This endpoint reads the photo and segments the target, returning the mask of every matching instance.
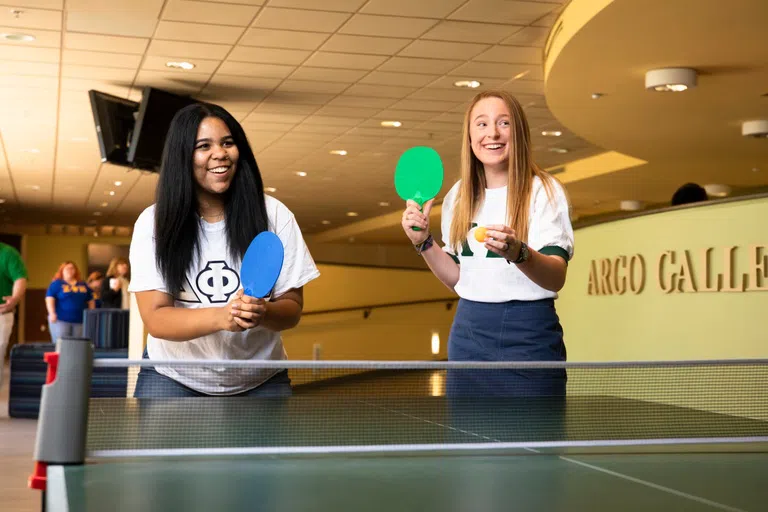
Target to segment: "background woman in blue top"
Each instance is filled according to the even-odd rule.
[[[46,297],[46,305],[48,313],[49,327],[52,339],[55,344],[61,337],[82,337],[83,313],[85,309],[93,309],[95,306],[91,289],[82,279],[78,268],[71,260],[61,264],[48,289]]]

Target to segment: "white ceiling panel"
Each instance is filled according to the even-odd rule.
[[[412,18],[397,16],[388,16],[359,14],[355,14],[337,31],[342,34],[347,34],[371,36],[413,38],[419,37],[439,22],[433,19]]]
[[[260,12],[258,18],[253,22],[253,27],[258,28],[317,32],[334,32],[348,19],[350,15],[346,13],[289,9],[266,7]]]

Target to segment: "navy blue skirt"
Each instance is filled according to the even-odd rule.
[[[530,301],[511,301],[503,303],[491,303],[477,302],[461,299],[458,304],[448,343],[449,361],[566,361],[566,353],[563,334],[553,299]],[[486,370],[449,370],[447,378],[446,392],[451,396],[473,396],[477,397],[498,396],[565,396],[567,377],[565,368],[554,369]]]

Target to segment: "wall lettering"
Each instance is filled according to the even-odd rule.
[[[763,245],[754,245],[745,250],[740,250],[738,246],[726,246],[721,249],[722,259],[716,263],[714,255],[717,248],[706,248],[696,252],[689,250],[665,250],[654,259],[655,265],[654,273],[658,290],[666,294],[681,293],[736,292],[768,291],[768,250]],[[596,296],[625,295],[628,291],[636,295],[644,292],[647,276],[646,260],[640,253],[631,256],[620,255],[613,258],[604,258],[591,261],[586,294]],[[737,260],[747,264],[747,271],[738,276],[735,269]]]

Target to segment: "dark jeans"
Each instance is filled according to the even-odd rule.
[[[145,366],[140,369],[134,394],[134,398],[175,398],[212,396],[194,390],[168,377],[157,372],[154,368]],[[287,370],[282,370],[257,387],[235,395],[225,395],[229,397],[287,397],[292,395],[291,382]],[[145,350],[144,359],[148,356]]]

